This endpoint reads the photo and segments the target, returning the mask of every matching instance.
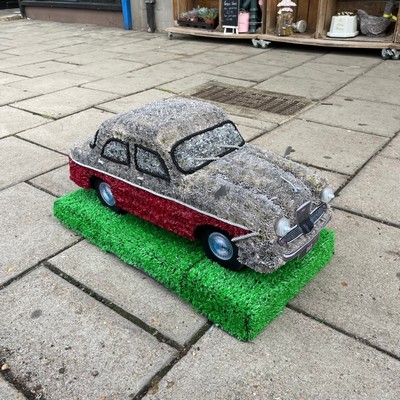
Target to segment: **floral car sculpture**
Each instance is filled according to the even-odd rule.
[[[212,104],[183,98],[175,98],[156,102],[119,114],[104,122],[94,136],[75,145],[70,152],[70,177],[77,185],[86,189],[95,189],[102,203],[116,212],[128,212],[191,240],[200,240],[208,257],[229,269],[238,270],[244,265],[260,272],[272,272],[291,259],[306,255],[317,241],[321,230],[331,218],[332,212],[328,204],[334,196],[326,181],[304,166],[245,142],[235,126],[224,111]]]

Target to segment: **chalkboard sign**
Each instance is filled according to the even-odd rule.
[[[223,9],[222,22],[222,26],[238,26],[238,24],[239,4],[240,0],[223,0]]]

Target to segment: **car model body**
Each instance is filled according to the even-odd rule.
[[[76,184],[86,189],[96,189],[101,201],[115,211],[126,211],[192,240],[200,239],[208,256],[227,268],[238,269],[242,264],[260,272],[272,272],[291,259],[304,256],[315,244],[322,229],[330,219],[332,213],[328,204],[333,195],[325,180],[304,166],[245,142],[224,111],[212,104],[183,98],[175,98],[156,102],[119,114],[103,123],[94,136],[76,144],[70,151],[70,177]]]

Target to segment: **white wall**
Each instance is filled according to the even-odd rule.
[[[174,22],[173,19],[172,4],[172,0],[155,0],[155,23],[157,31],[163,31],[165,28],[173,26]],[[130,0],[131,2],[132,19],[133,29],[142,30],[147,30],[147,22],[146,5],[144,0]]]

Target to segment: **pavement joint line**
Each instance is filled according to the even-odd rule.
[[[38,262],[32,266],[26,269],[20,273],[13,277],[3,283],[0,284],[0,294],[1,296],[1,291],[13,283],[23,278],[30,273],[39,267],[41,263],[41,261]]]
[[[16,134],[15,133],[15,137],[23,141],[47,150],[51,151],[60,155],[68,157],[69,151],[68,153],[64,153],[60,151],[46,146],[39,143],[33,141],[27,138],[18,136],[19,134],[25,132],[23,131]],[[57,168],[53,168],[52,170],[56,169]],[[34,178],[30,178],[28,179],[32,179]],[[47,171],[50,172],[51,170]]]
[[[391,139],[391,137],[376,133],[371,132],[367,132],[355,129],[351,129],[331,124],[327,123],[323,123],[319,121],[316,121],[305,118],[300,118],[298,117],[297,119],[307,122],[309,122],[320,125],[325,126],[342,129],[342,130],[346,130],[346,132],[353,133],[353,132],[358,133],[370,135],[382,138]]]
[[[41,126],[41,125],[45,125],[52,122],[56,121],[57,119],[53,117],[46,115],[41,114],[33,111],[25,111],[33,115],[39,116],[43,118],[48,119],[49,121],[39,125],[35,126],[35,128]],[[19,110],[21,109],[17,107],[13,105],[13,104],[17,103],[15,102],[7,105],[7,106],[17,110]],[[28,128],[21,131],[13,133],[15,134],[20,133],[33,128]]]
[[[58,194],[53,193],[49,190],[41,187],[33,182],[29,180],[23,182],[25,183],[36,189],[46,193],[47,194],[48,194],[55,198],[59,198],[60,196],[56,195]],[[48,171],[38,176],[42,176],[46,174],[55,170],[55,169],[52,169],[54,170]],[[68,163],[64,165],[57,168],[56,169],[61,168],[67,165],[68,165]],[[37,178],[36,176],[34,179]]]
[[[104,100],[103,102],[92,105],[85,108],[79,109],[78,111],[74,111],[65,115],[63,115],[57,118],[58,117],[47,116],[43,116],[43,114],[37,113],[32,112],[31,110],[20,107],[17,107],[14,105],[16,102],[11,103],[7,105],[16,109],[25,111],[42,117],[47,118],[53,120],[48,123],[60,120],[64,118],[69,117],[82,112],[90,110],[92,108],[94,108],[99,105],[104,103]],[[80,84],[79,86],[73,86],[52,92],[47,93],[42,95],[38,95],[34,97],[39,97],[44,95],[56,93],[65,90],[76,88],[80,88],[88,90],[97,91],[97,89],[95,90],[87,88],[83,88]],[[120,98],[116,98],[114,99],[108,101],[111,101],[116,100]],[[107,93],[117,94],[118,93],[106,92]],[[28,98],[30,99],[25,99],[21,101],[29,100],[32,98]]]
[[[0,192],[1,192],[19,184],[24,183],[25,183],[40,190],[52,195],[52,196],[57,198],[59,196],[54,195],[40,187],[35,186],[31,181],[30,183],[31,180],[44,175],[50,172],[57,170],[57,169],[65,166],[69,164],[68,163],[67,161],[66,163],[62,164],[36,175],[30,177],[24,180],[14,182],[1,188],[0,187]],[[61,154],[65,156],[66,155],[61,153]]]
[[[332,205],[332,208],[363,218],[394,228],[400,229],[400,225],[399,224],[395,224],[388,221],[383,220],[370,215],[365,214],[340,206]]]
[[[30,100],[36,97],[42,96],[36,93],[30,92],[27,90],[24,91],[24,92],[32,94],[32,96],[27,97],[20,100],[14,100],[8,103],[2,104],[0,105],[1,107],[5,106],[9,106],[17,109],[21,109],[12,105],[16,103],[21,101]],[[11,87],[7,84],[3,86],[6,86]],[[27,110],[23,110],[25,111],[32,112],[28,110]]]
[[[400,362],[400,356],[397,355],[389,351],[370,342],[369,340],[353,334],[335,325],[313,315],[303,310],[302,309],[291,304],[287,304],[286,307],[292,310],[326,326],[336,331],[337,332],[342,334],[363,344],[363,345],[367,346],[388,356]]]
[[[34,264],[33,266],[29,267],[20,273],[6,281],[6,282],[0,284],[0,295],[2,290],[9,286],[14,282],[19,280],[23,278],[30,273],[41,266],[50,259],[60,254],[65,251],[84,240],[86,240],[85,239],[81,237],[77,237],[77,239],[71,244],[62,248],[62,249],[43,259]]]
[[[179,343],[158,331],[139,318],[128,312],[121,307],[112,302],[72,277],[56,267],[48,261],[45,261],[41,264],[43,265],[52,272],[70,284],[81,290],[81,291],[104,305],[119,315],[148,333],[157,339],[159,342],[164,343],[181,352],[183,348]]]
[[[381,152],[398,136],[399,132],[397,132],[394,136],[387,141],[383,146],[374,153],[362,164],[360,166],[350,177],[346,183],[346,184],[341,187],[337,190],[335,194],[336,196],[340,195],[340,192],[363,170],[372,159],[380,155]]]
[[[383,101],[379,101],[355,97],[353,99],[352,97],[338,94],[334,93],[333,92],[329,97],[333,95],[346,99],[347,98],[351,98],[354,100],[360,100],[366,102],[368,102],[374,104],[381,104],[393,106],[399,107],[397,106],[399,105],[388,102]],[[378,77],[372,76],[370,77],[372,78],[376,78]],[[363,74],[360,76],[364,76],[364,74]],[[326,97],[325,99],[327,99]]]
[[[17,390],[24,395],[27,400],[38,400],[38,398],[34,392],[30,389],[25,386],[14,374],[11,369],[8,369],[4,371],[0,371],[0,373],[6,381],[10,384]],[[46,398],[41,393],[40,400],[46,400]],[[2,362],[0,358],[0,367],[2,364]],[[0,357],[1,355],[1,348],[0,350]]]
[[[103,105],[98,105],[94,107],[93,108],[100,111],[105,111],[113,114],[116,115],[118,114],[118,112],[112,111],[110,111],[105,108],[100,107]],[[105,104],[104,102],[103,104]],[[122,110],[121,112],[123,112]]]
[[[182,350],[171,362],[156,373],[153,376],[149,381],[135,396],[130,399],[133,400],[141,400],[145,396],[146,396],[150,389],[157,386],[160,381],[165,377],[180,360],[186,356],[193,347],[210,329],[213,324],[210,320],[202,326],[192,338],[187,346],[185,346]]]
[[[220,66],[213,66],[210,70],[206,70],[206,73],[212,75],[216,77],[232,79],[235,79],[236,81],[236,78],[232,78],[232,76],[230,76],[222,74],[213,73],[213,69],[215,69],[219,67]],[[262,82],[265,82],[270,79],[280,74],[278,73],[271,76],[266,80],[257,81],[246,79],[241,78],[240,80],[245,82],[249,82],[253,84],[254,85],[250,86],[251,88],[257,85]]]

